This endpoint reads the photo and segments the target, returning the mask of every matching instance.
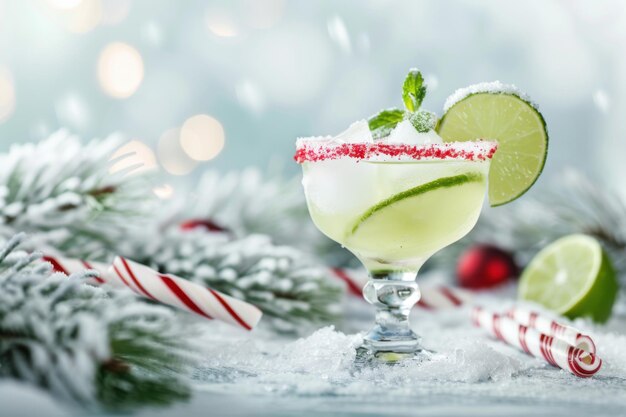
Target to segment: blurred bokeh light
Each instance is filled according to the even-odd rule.
[[[196,115],[186,120],[181,129],[180,136],[181,147],[189,157],[197,161],[207,161],[216,157],[221,151],[224,146],[225,137],[223,128],[219,121],[212,117],[207,115]]]
[[[193,170],[196,165],[196,161],[189,157],[182,147],[180,140],[180,135],[181,131],[177,128],[172,128],[163,133],[159,140],[157,150],[158,160],[164,169],[171,174],[179,176],[187,174]]]
[[[111,158],[113,163],[110,169],[110,173],[114,173],[126,170],[132,170],[133,173],[138,173],[153,170],[157,168],[156,156],[150,147],[138,140],[131,140],[123,145],[115,151]]]
[[[143,61],[138,51],[130,45],[119,42],[115,42],[106,46],[101,53],[98,59],[98,67],[97,69],[98,79],[104,92],[113,97],[118,98],[125,98],[131,96],[137,89],[143,80],[144,72]]]
[[[155,187],[153,189],[154,194],[159,198],[165,200],[169,199],[174,195],[174,191],[173,187],[169,184],[163,184],[163,185]]]
[[[14,110],[15,104],[15,92],[13,82],[13,78],[11,74],[7,69],[0,67],[0,123],[9,118],[12,114]]]
[[[102,0],[81,0],[76,7],[69,8],[64,18],[67,29],[72,32],[79,33],[86,33],[96,28],[101,21],[102,17]]]

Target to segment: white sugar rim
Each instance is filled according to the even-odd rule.
[[[473,149],[480,150],[491,148],[498,143],[496,140],[486,139],[478,139],[470,141],[457,141],[438,143],[429,143],[419,144],[403,143],[399,142],[389,143],[384,140],[376,140],[372,142],[348,142],[340,140],[335,140],[330,137],[303,137],[296,140],[296,148],[299,149],[304,147],[327,148],[332,148],[346,145],[350,146],[355,145],[367,145],[373,148],[382,145],[389,148],[404,148],[409,147],[413,149],[422,149],[433,148],[450,149],[462,151],[469,151]]]

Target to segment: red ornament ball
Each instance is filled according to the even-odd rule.
[[[185,231],[199,229],[204,229],[210,232],[228,232],[227,229],[209,219],[191,219],[180,224],[180,228]]]
[[[460,257],[457,264],[457,278],[460,285],[465,288],[478,289],[490,288],[505,282],[509,279],[516,277],[519,273],[519,269],[515,262],[511,253],[492,245],[484,244],[479,244],[471,247],[464,252]]]

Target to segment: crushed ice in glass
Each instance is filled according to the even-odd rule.
[[[406,120],[399,123],[392,131],[387,140],[388,143],[400,143],[414,145],[437,144],[442,144],[443,141],[439,135],[433,130],[426,132],[418,132],[410,121]]]
[[[376,203],[377,197],[372,191],[372,184],[376,183],[377,171],[376,166],[369,164],[355,164],[353,160],[347,159],[337,160],[320,161],[307,167],[307,174],[303,178],[303,185],[306,192],[315,195],[315,200],[319,210],[328,212],[349,213],[362,207],[370,206]],[[343,187],[344,183],[351,184],[350,188]],[[337,178],[342,178],[342,181],[337,181]]]
[[[371,131],[370,131],[368,122],[365,120],[361,120],[351,124],[347,129],[338,135],[333,138],[336,141],[346,143],[373,143],[373,137]]]

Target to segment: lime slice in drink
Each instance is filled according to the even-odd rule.
[[[480,139],[497,140],[498,149],[492,159],[489,177],[489,201],[492,206],[502,205],[518,198],[532,186],[542,171],[547,156],[548,138],[545,122],[538,110],[511,87],[496,82],[477,85],[460,90],[448,99],[445,108],[445,113],[437,127],[438,132],[445,142],[470,141]]]
[[[351,234],[355,234],[360,227],[373,217],[375,217],[383,210],[390,207],[396,209],[407,200],[437,189],[458,186],[468,182],[481,181],[484,177],[478,173],[469,173],[448,177],[444,177],[412,188],[394,195],[380,202],[369,209],[361,215],[351,230]],[[412,203],[409,208],[412,211],[414,211],[414,207]]]
[[[395,194],[374,205],[357,217],[346,231],[346,246],[356,251],[365,259],[381,260],[385,264],[417,258],[429,255],[461,237],[474,225],[482,203],[486,186],[486,174],[476,171],[437,179]],[[366,264],[368,268],[383,267],[374,263]]]
[[[549,245],[537,254],[523,272],[519,284],[519,298],[536,302],[558,313],[572,318],[581,317],[590,317],[595,321],[604,323],[610,316],[612,307],[617,295],[618,285],[615,272],[609,259],[599,243],[592,237],[580,234],[574,234],[562,238]]]

